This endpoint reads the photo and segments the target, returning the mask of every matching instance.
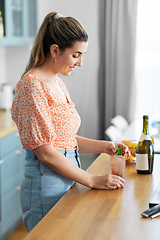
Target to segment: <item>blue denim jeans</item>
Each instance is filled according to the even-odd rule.
[[[20,198],[24,224],[29,232],[33,229],[36,225],[48,212],[58,201],[70,188],[74,183],[74,181],[60,175],[41,162],[39,160],[32,150],[26,150],[26,156],[25,161],[26,159],[24,174],[24,178],[20,190]],[[65,156],[73,163],[80,168],[80,161],[78,151],[78,149],[73,149],[69,150],[57,150]]]

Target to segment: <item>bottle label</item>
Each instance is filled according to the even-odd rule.
[[[140,141],[147,140],[151,140],[151,136],[150,135],[146,135],[142,132],[141,136],[139,141],[142,142]]]
[[[140,154],[136,153],[136,169],[139,170],[149,170],[148,161],[148,154]]]

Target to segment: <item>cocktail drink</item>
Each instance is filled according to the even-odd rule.
[[[126,161],[126,157],[122,155],[118,155],[114,154],[110,156],[110,166],[111,172],[113,175],[117,175],[123,178],[125,177],[125,169]]]

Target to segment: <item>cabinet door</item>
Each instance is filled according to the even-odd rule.
[[[2,195],[10,190],[17,181],[17,179],[20,183],[21,179],[22,181],[24,168],[25,159],[24,161],[25,156],[25,152],[20,148],[18,148],[3,157],[3,162],[1,166],[1,195]],[[17,188],[21,186],[16,186]]]
[[[12,37],[18,36],[21,36],[22,38],[23,34],[22,28],[23,24],[22,11],[23,6],[22,4],[22,0],[11,0],[11,7],[10,12],[11,10],[11,17],[12,19],[11,24],[12,22],[11,26],[10,24],[11,28],[10,30]]]
[[[21,145],[20,138],[18,132],[15,132],[7,136],[2,138],[1,140],[0,138],[0,151],[1,157],[3,160],[3,156],[7,154],[15,149],[18,149],[22,147]]]
[[[2,236],[2,232],[1,223],[1,219],[0,222],[0,240]]]
[[[2,235],[6,235],[6,233],[9,233],[17,224],[20,220],[22,215],[20,204],[19,190],[18,192],[16,186],[19,185],[19,182],[17,182],[10,191],[2,196],[1,197],[1,204],[2,228]]]
[[[1,4],[2,11],[4,20],[4,30],[5,34],[4,37],[0,38],[0,47],[3,46],[20,46],[24,45],[24,46],[28,45],[32,43],[33,39],[37,32],[37,0],[0,0],[0,2],[3,1],[3,5]]]
[[[36,35],[37,31],[37,0],[27,0],[27,5],[26,3],[27,11],[27,17],[28,21],[26,22],[28,30],[27,28],[27,35],[30,37],[34,37]]]
[[[4,3],[4,23],[5,34],[3,38],[0,38],[0,46],[7,46],[22,45],[23,39],[23,17],[22,19],[23,13],[23,0],[5,0]]]

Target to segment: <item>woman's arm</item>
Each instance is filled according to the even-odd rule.
[[[53,170],[58,173],[66,177],[82,184],[86,186],[91,188],[106,189],[114,189],[115,187],[119,187],[124,186],[124,179],[118,176],[114,175],[108,174],[101,176],[94,176],[90,174],[76,166],[71,162],[62,154],[58,151],[51,145],[44,145],[34,149],[34,151],[40,161],[44,163]]]
[[[77,141],[79,149],[79,153],[106,153],[110,155],[111,155],[116,152],[116,146],[122,149],[124,148],[126,153],[127,152],[129,156],[130,154],[129,150],[127,146],[120,142],[115,142],[115,143],[110,141],[94,140],[86,138],[80,136],[76,136]]]
[[[104,152],[105,141],[95,140],[90,139],[86,138],[76,135],[76,139],[78,144],[79,152],[80,153],[100,153]]]

